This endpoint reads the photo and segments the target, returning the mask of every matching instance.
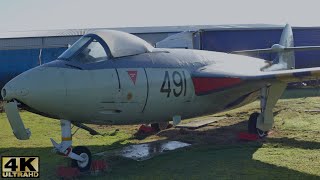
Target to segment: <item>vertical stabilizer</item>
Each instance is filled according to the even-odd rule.
[[[279,50],[277,60],[276,58],[275,63],[277,62],[284,65],[284,69],[294,69],[295,67],[295,56],[294,51],[280,51]],[[285,48],[292,47],[294,47],[294,43],[293,32],[291,26],[288,24],[287,23],[282,32],[280,40],[279,45]]]

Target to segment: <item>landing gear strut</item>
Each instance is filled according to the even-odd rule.
[[[278,82],[274,82],[268,86],[262,88],[261,91],[260,105],[261,113],[256,112],[252,114],[251,115],[248,122],[248,132],[252,134],[258,134],[260,138],[265,137],[268,135],[268,131],[272,129],[274,121],[273,110],[274,107],[278,100],[281,96],[286,87],[285,83]]]
[[[73,167],[77,167],[81,172],[86,171],[90,169],[92,157],[91,158],[91,153],[88,148],[81,146],[76,147],[72,150],[72,141],[71,126],[71,122],[67,120],[60,120],[62,140],[60,144],[59,144],[52,139],[53,138],[50,139],[54,147],[53,151],[59,154],[61,154],[72,159],[72,165]]]

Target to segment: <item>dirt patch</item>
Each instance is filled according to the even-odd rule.
[[[247,130],[247,121],[237,118],[230,117],[208,125],[204,127],[192,130],[184,128],[174,128],[168,129],[160,132],[155,136],[164,137],[168,139],[186,142],[193,144],[216,144],[220,145],[231,144],[239,143],[238,134]]]

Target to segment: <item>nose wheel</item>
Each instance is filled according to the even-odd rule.
[[[91,163],[92,159],[90,150],[87,148],[83,146],[78,146],[73,149],[72,148],[72,152],[78,155],[84,159],[81,161],[73,159],[72,158],[71,165],[72,167],[76,167],[82,172],[90,170]]]
[[[252,134],[256,134],[261,138],[266,137],[268,135],[268,131],[265,131],[261,130],[255,126],[257,126],[257,120],[260,114],[261,113],[256,112],[254,113],[252,113],[249,118],[248,123],[248,133]]]
[[[76,167],[82,172],[90,170],[92,158],[91,153],[89,149],[83,146],[79,146],[74,148],[72,148],[72,139],[71,126],[71,122],[67,120],[62,120],[60,121],[61,127],[61,135],[62,135],[61,139],[62,139],[61,143],[59,143],[55,142],[51,137],[51,141],[53,145],[53,152],[57,153],[66,157],[68,157],[71,159],[71,163],[72,167]]]

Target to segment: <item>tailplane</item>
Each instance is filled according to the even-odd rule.
[[[320,46],[299,46],[295,47],[294,45],[294,41],[293,32],[291,26],[287,23],[283,30],[280,39],[279,44],[275,44],[270,48],[260,49],[244,50],[238,51],[234,51],[231,53],[238,54],[247,55],[265,53],[277,53],[277,56],[272,65],[262,70],[267,71],[273,71],[291,69],[295,69],[295,52],[293,51],[305,51],[316,50],[320,50]]]

